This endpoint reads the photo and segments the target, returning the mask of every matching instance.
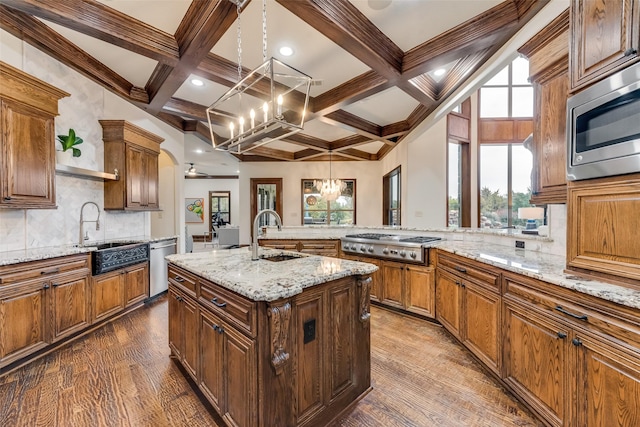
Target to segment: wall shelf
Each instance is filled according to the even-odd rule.
[[[114,170],[114,173],[109,173],[90,170],[71,166],[58,163],[55,168],[57,174],[77,177],[95,180],[104,181],[115,181],[119,180],[118,170]]]

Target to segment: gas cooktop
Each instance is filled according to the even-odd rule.
[[[404,260],[421,263],[426,261],[424,248],[428,243],[442,240],[441,238],[429,236],[411,236],[377,233],[361,233],[355,234],[347,235],[341,239],[342,250],[347,253],[356,253],[362,255],[368,255],[382,258]]]

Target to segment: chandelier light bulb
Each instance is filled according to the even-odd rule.
[[[242,134],[244,131],[244,119],[245,118],[241,117],[239,119],[239,134]]]
[[[266,103],[265,101],[262,108],[263,110],[264,118],[263,122],[266,123],[268,120],[268,109],[269,109],[267,101]]]
[[[282,116],[282,109],[283,101],[283,97],[282,95],[278,95],[277,100],[277,116],[280,117]]]
[[[234,136],[234,127],[235,127],[233,122],[230,122],[229,126],[230,132],[230,136],[231,134],[230,138],[233,138]]]
[[[250,126],[252,129],[255,125],[255,112],[252,108],[250,111]]]

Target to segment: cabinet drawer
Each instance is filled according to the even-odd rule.
[[[201,279],[200,284],[200,295],[199,302],[204,306],[225,319],[234,325],[249,333],[252,337],[255,336],[257,327],[256,322],[256,303],[223,288],[213,283]]]
[[[577,331],[588,331],[599,335],[604,334],[626,347],[631,346],[637,353],[640,346],[640,313],[636,310],[611,305],[601,300],[594,303],[598,305],[591,306],[585,296],[580,294],[572,295],[572,291],[557,286],[520,276],[505,274],[505,299],[534,306],[548,315],[569,325]]]
[[[498,289],[499,287],[499,273],[491,270],[488,268],[480,264],[458,256],[438,250],[437,253],[437,265],[450,271],[463,278],[470,279],[474,279]]]
[[[24,263],[0,267],[0,285],[10,284],[15,282],[37,278],[47,278],[54,274],[64,273],[77,270],[89,269],[89,254],[75,255],[60,257],[47,260]]]
[[[259,239],[259,245],[265,247],[276,249],[296,251],[298,250],[298,240],[285,240],[273,239],[269,240],[267,239]]]
[[[168,266],[168,278],[170,282],[176,285],[192,297],[196,297],[196,289],[197,277],[188,272],[173,265]]]
[[[339,241],[333,240],[307,240],[309,241],[302,240],[300,243],[300,252],[308,253],[313,254],[325,256],[332,256],[334,257],[339,255]]]

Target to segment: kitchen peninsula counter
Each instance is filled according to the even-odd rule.
[[[370,349],[369,298],[371,282],[370,274],[378,270],[375,265],[319,256],[260,248],[263,258],[253,261],[247,247],[169,256],[169,344],[172,357],[180,364],[228,426],[325,426],[341,415],[370,390]],[[267,260],[274,257],[282,261]]]

